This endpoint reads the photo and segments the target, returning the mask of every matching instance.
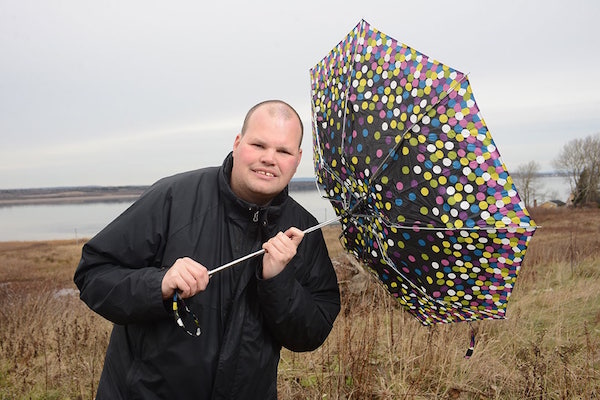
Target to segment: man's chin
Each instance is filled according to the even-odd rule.
[[[256,185],[252,189],[253,196],[257,199],[261,199],[262,204],[265,204],[272,200],[276,196],[280,193],[283,189],[278,186],[274,185]]]

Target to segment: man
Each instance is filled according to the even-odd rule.
[[[282,345],[293,351],[310,351],[320,346],[328,335],[340,308],[337,280],[320,230],[303,236],[303,230],[318,223],[314,217],[288,196],[287,187],[301,159],[302,122],[295,110],[283,101],[271,100],[256,105],[247,114],[240,134],[236,136],[232,150],[221,166],[197,170],[162,179],[151,187],[138,201],[85,245],[74,279],[81,292],[81,299],[93,310],[115,323],[108,348],[96,399],[273,399],[277,397],[276,373]],[[171,303],[176,292],[197,317],[202,334],[192,336],[175,323]],[[265,254],[209,276],[207,271],[257,250],[263,247]]]

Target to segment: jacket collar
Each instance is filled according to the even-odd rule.
[[[233,207],[236,213],[240,213],[240,216],[244,216],[255,222],[261,222],[261,227],[266,228],[279,218],[282,212],[283,207],[288,198],[288,189],[287,185],[267,206],[260,206],[246,201],[238,197],[232,190],[230,184],[231,173],[233,165],[233,156],[231,151],[223,162],[219,170],[219,189],[226,202]]]

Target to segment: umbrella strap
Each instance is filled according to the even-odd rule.
[[[470,359],[474,351],[475,341],[475,331],[471,323],[472,322],[469,322],[470,334],[470,345],[464,357],[466,359]]]

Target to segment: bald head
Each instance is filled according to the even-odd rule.
[[[280,100],[268,100],[259,103],[252,107],[247,113],[242,126],[241,135],[243,136],[252,120],[252,116],[257,109],[264,109],[267,114],[272,117],[284,120],[296,119],[299,125],[301,134],[300,137],[299,147],[301,146],[303,135],[303,125],[300,117],[296,110],[287,103]]]

